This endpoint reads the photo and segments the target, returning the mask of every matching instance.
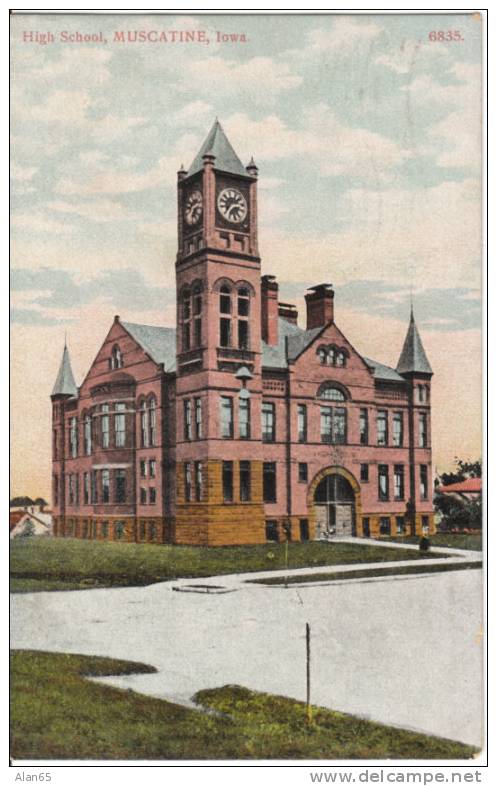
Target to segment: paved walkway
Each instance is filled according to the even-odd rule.
[[[482,552],[444,547],[432,547],[430,553],[434,556],[421,559],[413,559],[393,561],[359,562],[350,564],[322,565],[316,567],[298,568],[292,568],[291,563],[287,569],[254,572],[237,574],[217,575],[212,577],[192,578],[184,578],[171,582],[167,582],[174,590],[215,592],[230,591],[243,588],[255,580],[278,577],[291,576],[308,576],[314,574],[345,574],[359,570],[366,570],[373,571],[379,568],[389,568],[393,570],[398,567],[412,566],[421,564],[427,566],[456,563],[460,564],[482,560]],[[417,549],[415,545],[381,541],[361,538],[335,538],[334,542],[339,542],[382,547],[389,547],[402,550]],[[395,574],[384,577],[377,577],[377,580],[392,580]],[[361,579],[347,580],[361,582],[371,580],[366,577]],[[437,553],[449,556],[437,557]],[[415,574],[418,576],[426,574]]]

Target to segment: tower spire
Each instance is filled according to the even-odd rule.
[[[396,369],[399,374],[420,373],[431,374],[433,373],[421,340],[414,317],[413,307],[411,301],[410,320],[408,329],[401,354]]]
[[[64,395],[67,396],[73,396],[77,395],[77,389],[72,370],[69,353],[67,346],[67,335],[65,333],[63,354],[61,362],[54,387],[52,391],[52,396]]]
[[[214,165],[216,169],[227,173],[246,176],[247,172],[227,137],[217,117],[216,118],[212,127],[204,142],[187,172],[188,177],[203,170],[203,156],[209,155],[214,157]]]

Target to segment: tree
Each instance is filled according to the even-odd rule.
[[[18,537],[31,537],[35,535],[35,527],[33,521],[30,519],[28,519],[22,531],[20,532]]]
[[[14,498],[10,500],[10,507],[28,507],[34,504],[33,500],[27,496],[20,496]]]
[[[453,483],[461,482],[469,478],[482,478],[482,464],[481,459],[473,461],[465,461],[456,457],[455,457],[454,462],[457,468],[455,472],[441,473],[440,477],[441,485],[449,485]]]
[[[482,505],[481,498],[467,500],[447,494],[437,492],[437,486],[435,486],[434,507],[441,515],[440,529],[447,530],[482,529]],[[443,486],[461,482],[470,478],[481,478],[482,472],[482,460],[466,461],[456,457],[454,461],[457,468],[455,472],[440,474],[440,481]]]

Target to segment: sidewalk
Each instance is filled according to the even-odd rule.
[[[376,570],[380,568],[395,568],[422,564],[427,566],[434,565],[461,564],[483,560],[482,552],[457,549],[446,547],[436,547],[431,550],[433,557],[423,559],[373,562],[336,565],[324,565],[313,567],[292,569],[291,564],[285,569],[236,574],[216,575],[211,577],[193,578],[184,578],[168,582],[172,589],[183,591],[202,591],[209,592],[209,586],[212,592],[219,593],[247,588],[247,584],[252,587],[258,586],[250,583],[255,580],[274,577],[319,575],[325,573],[343,574],[359,570]],[[417,548],[411,544],[388,543],[367,539],[349,537],[351,538],[336,538],[336,542],[346,542],[371,546],[386,546],[399,549],[410,549]],[[436,557],[437,553],[450,555],[446,557]],[[384,579],[392,578],[396,575],[392,571],[392,576]],[[357,579],[357,581],[363,581],[368,579]]]

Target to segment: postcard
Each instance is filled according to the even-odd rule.
[[[321,762],[474,765],[485,759],[482,471],[482,103],[484,16],[481,12],[323,13],[81,13],[11,13],[11,265],[12,481],[10,510],[12,661],[11,756],[15,765],[50,764],[292,763]]]

